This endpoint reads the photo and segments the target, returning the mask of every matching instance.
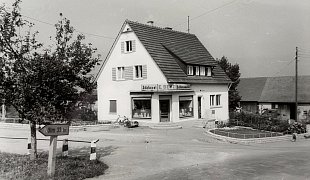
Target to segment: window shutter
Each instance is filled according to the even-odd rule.
[[[112,81],[116,81],[116,68],[112,68]]]
[[[142,68],[142,75],[143,79],[147,79],[147,65],[143,65]]]
[[[136,50],[136,45],[135,40],[132,40],[132,52],[135,52]]]
[[[132,80],[133,78],[133,66],[129,66],[125,67],[125,80]]]
[[[124,42],[121,42],[121,53],[124,53]]]

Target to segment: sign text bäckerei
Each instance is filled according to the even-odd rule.
[[[190,84],[142,84],[141,86],[141,90],[144,91],[164,91],[175,90],[173,91],[182,90],[190,90]]]

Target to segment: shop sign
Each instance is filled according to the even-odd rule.
[[[141,90],[144,91],[157,91],[157,84],[148,84],[144,85],[141,85]]]
[[[141,86],[141,90],[144,91],[171,91],[186,90],[190,90],[190,84],[145,84]]]

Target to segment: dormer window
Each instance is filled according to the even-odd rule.
[[[194,72],[193,67],[194,66],[189,65],[187,67],[187,74],[189,75],[193,75],[193,70]]]
[[[212,75],[212,68],[210,67],[202,66],[198,66],[188,65],[187,68],[187,75],[202,76],[206,76],[211,77]]]
[[[200,70],[199,66],[194,66],[194,75],[199,76],[200,74]]]
[[[206,68],[207,72],[207,76],[210,77],[212,76],[212,68],[210,67],[208,67]]]
[[[200,66],[200,76],[205,76],[205,67],[204,66]]]

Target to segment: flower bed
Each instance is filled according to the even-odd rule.
[[[211,132],[218,135],[225,136],[229,137],[242,139],[257,138],[273,137],[278,136],[283,136],[283,133],[273,132],[266,131],[243,127],[236,127],[232,128],[230,128],[214,129],[209,131]]]

